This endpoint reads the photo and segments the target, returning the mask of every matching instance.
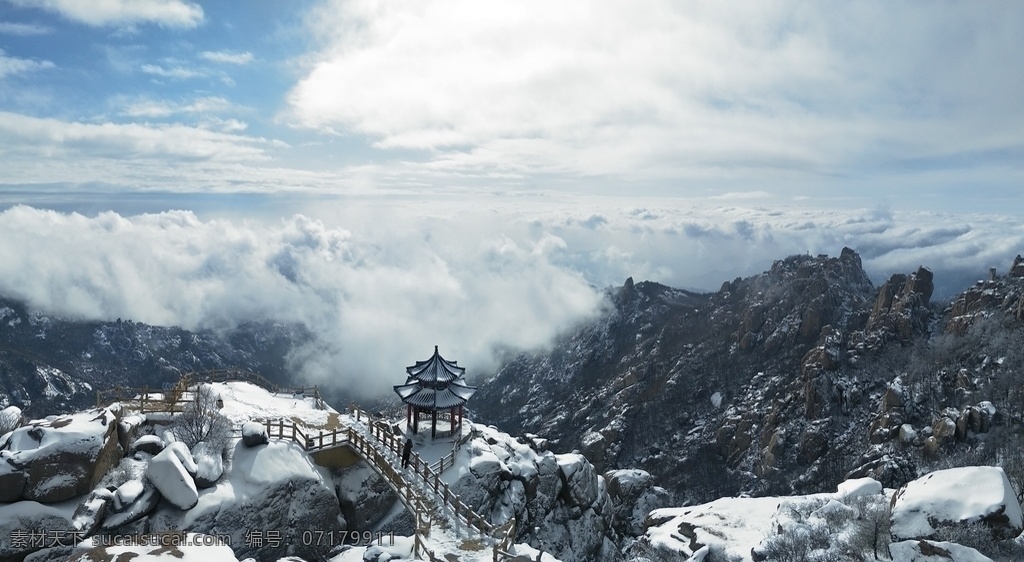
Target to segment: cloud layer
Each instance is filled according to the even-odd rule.
[[[423,150],[434,169],[464,172],[492,171],[578,176],[616,176],[639,180],[674,178],[703,180],[831,178],[870,168],[880,171],[933,165],[952,156],[1005,160],[1006,152],[1019,155],[1024,149],[1024,115],[1017,92],[1024,90],[1024,73],[1013,54],[1024,41],[1024,11],[1004,5],[981,9],[971,3],[954,3],[928,12],[892,3],[821,4],[782,0],[726,5],[711,1],[644,0],[628,4],[584,1],[552,3],[532,0],[500,5],[470,0],[387,1],[331,1],[311,19],[324,44],[307,75],[291,90],[288,116],[310,128],[361,133],[375,140],[377,148]]]
[[[401,369],[439,345],[474,373],[485,374],[495,367],[495,350],[543,346],[561,330],[594,314],[602,305],[601,289],[631,276],[681,287],[716,289],[725,280],[766,270],[774,259],[803,252],[837,254],[844,245],[858,249],[875,283],[923,264],[934,269],[940,298],[960,290],[995,266],[1002,272],[1024,247],[1024,230],[1015,219],[976,215],[968,222],[952,221],[946,216],[918,213],[892,213],[881,209],[846,212],[742,207],[703,207],[653,200],[640,207],[596,199],[590,209],[559,207],[559,201],[515,201],[484,207],[429,200],[350,201],[311,205],[307,213],[284,219],[201,219],[187,211],[124,216],[109,211],[91,217],[16,206],[0,213],[0,292],[52,313],[95,319],[129,318],[150,323],[217,329],[256,319],[304,323],[319,337],[293,357],[296,372],[321,383],[381,394],[400,377]]]

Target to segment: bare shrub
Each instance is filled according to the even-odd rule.
[[[175,417],[170,427],[171,431],[175,437],[186,444],[190,449],[200,442],[206,442],[215,448],[223,450],[227,445],[232,429],[232,423],[219,410],[220,398],[210,384],[202,384],[197,386],[192,399],[185,408],[183,412]]]

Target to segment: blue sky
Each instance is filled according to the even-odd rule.
[[[1024,47],[1024,8],[1012,2],[861,3],[773,1],[732,4],[651,0],[628,5],[602,2],[400,2],[341,1],[224,3],[177,0],[1,0],[0,10],[0,155],[7,163],[2,185],[25,198],[39,190],[165,191],[198,195],[216,192],[370,194],[447,191],[474,194],[556,192],[629,196],[704,197],[743,192],[768,193],[774,204],[871,205],[882,199],[896,206],[960,211],[967,190],[973,211],[1021,211],[1018,194],[1024,157],[1024,67],[1016,58]]]
[[[296,368],[323,377],[340,358],[363,369],[392,369],[381,361],[439,343],[465,364],[492,365],[494,348],[542,346],[555,332],[599,310],[601,289],[630,277],[713,291],[725,280],[766,270],[773,260],[797,253],[838,255],[844,245],[859,250],[875,283],[924,265],[934,268],[940,296],[948,296],[1024,251],[1024,4],[1017,2],[889,2],[719,1],[359,0],[200,2],[185,0],[0,0],[0,291],[49,312],[89,318],[124,318],[196,328],[263,319],[303,322],[325,335]],[[442,318],[428,331],[409,319]]]

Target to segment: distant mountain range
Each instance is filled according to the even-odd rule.
[[[289,378],[284,358],[292,347],[308,339],[309,333],[301,326],[269,323],[247,323],[225,333],[192,332],[175,327],[161,327],[120,319],[113,322],[85,321],[58,318],[28,310],[22,303],[0,297],[0,404],[18,406],[29,416],[67,412],[93,405],[96,391],[117,386],[159,388],[176,382],[182,373],[229,367],[235,367],[255,371],[276,382],[287,383]]]
[[[534,433],[549,439],[556,451],[580,450],[601,471],[637,467],[646,470],[682,504],[741,494],[786,494],[830,490],[847,474],[873,476],[888,486],[899,486],[925,469],[963,464],[988,464],[1014,446],[1024,432],[1024,394],[1019,383],[1024,361],[1024,264],[1019,258],[1006,270],[968,288],[948,302],[933,302],[933,274],[926,268],[895,274],[880,286],[872,285],[855,250],[844,249],[838,257],[798,255],[779,260],[766,273],[724,282],[719,292],[699,293],[631,279],[609,291],[605,312],[565,334],[548,350],[512,355],[496,375],[476,381],[481,388],[470,403],[472,417],[513,434]],[[181,373],[232,366],[255,371],[280,384],[303,384],[288,373],[287,352],[313,338],[303,326],[262,323],[248,323],[226,333],[195,332],[122,320],[107,322],[66,320],[40,314],[11,299],[0,299],[0,405],[15,404],[31,416],[66,412],[92,405],[96,390],[119,385],[161,387],[176,381]],[[1024,476],[1007,469],[1015,485]]]

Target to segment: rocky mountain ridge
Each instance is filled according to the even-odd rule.
[[[608,293],[609,308],[601,317],[563,336],[550,351],[519,354],[483,385],[474,399],[475,416],[512,432],[531,432],[555,438],[554,448],[579,450],[601,470],[636,467],[646,470],[683,505],[727,496],[804,493],[831,489],[847,475],[871,476],[894,488],[943,463],[988,464],[1017,441],[1022,405],[1019,386],[1024,298],[1024,260],[1017,258],[1006,275],[992,275],[946,303],[932,303],[933,275],[926,267],[892,277],[874,288],[854,250],[845,247],[838,257],[798,255],[776,261],[768,272],[724,283],[718,292],[700,295],[632,279]],[[1009,469],[1011,480],[1019,486],[1024,474]]]
[[[311,337],[302,326],[252,322],[222,333],[210,331],[193,332],[176,327],[162,327],[121,319],[111,322],[64,319],[30,310],[22,303],[0,297],[0,407],[17,406],[29,415],[44,415],[68,412],[95,404],[95,391],[119,386],[160,388],[176,382],[183,373],[230,367],[250,370],[283,384],[291,384],[286,358],[289,351]]]

